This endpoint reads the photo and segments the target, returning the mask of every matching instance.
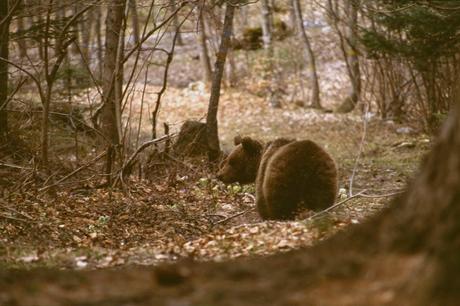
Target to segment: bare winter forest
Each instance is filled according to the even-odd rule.
[[[333,0],[209,0],[0,0],[0,305],[118,305],[213,306],[232,305],[458,305],[460,298],[460,167],[460,5],[459,1]]]

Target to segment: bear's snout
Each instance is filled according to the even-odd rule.
[[[216,178],[221,181],[224,182],[225,178],[225,174],[223,170],[225,169],[221,168],[220,168],[216,175]]]
[[[230,170],[224,168],[219,170],[216,176],[217,179],[222,182],[226,184],[232,183],[236,181],[235,180]]]

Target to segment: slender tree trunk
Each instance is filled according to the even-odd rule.
[[[264,48],[268,50],[269,49],[271,48],[272,44],[272,36],[273,26],[271,8],[270,8],[268,0],[261,0],[262,24],[262,31]]]
[[[8,133],[8,126],[7,113],[5,109],[8,97],[8,63],[0,60],[0,143],[6,140]],[[0,25],[0,57],[8,59],[9,55],[8,53],[9,39],[9,28],[10,20],[4,20],[8,15],[9,10],[8,1],[0,1],[0,22],[3,21]]]
[[[70,15],[67,11],[66,13],[67,6],[57,4],[54,14],[54,21],[60,23],[64,23],[67,16],[72,16],[72,12],[70,12]],[[55,54],[58,54],[61,48],[59,39],[54,34],[54,50]]]
[[[102,34],[102,22],[101,24],[102,16],[102,11],[101,6],[96,6],[95,11],[94,9],[95,27],[95,31],[96,45],[97,51],[96,49],[97,57],[97,72],[98,80],[102,82],[103,72],[103,55],[104,49],[103,51]]]
[[[26,59],[27,57],[27,40],[24,38],[26,37],[18,37],[17,41],[19,53],[21,59]],[[23,36],[26,28],[25,23],[25,17],[19,16],[17,19],[17,24],[18,32],[20,32]]]
[[[73,55],[79,56],[79,50],[77,46],[75,45],[77,44],[82,45],[81,43],[81,39],[80,26],[79,26],[81,22],[80,20],[79,22],[74,24],[72,28],[73,28],[74,33],[73,34],[76,38],[75,42],[77,43],[75,44],[72,44],[71,49]],[[80,2],[75,1],[73,5],[72,4],[71,12],[72,16],[78,12],[82,6]]]
[[[246,29],[244,28],[248,27],[249,17],[249,6],[245,5],[246,6],[243,6],[239,9],[241,22],[240,20],[239,25],[239,29]]]
[[[348,23],[347,36],[344,53],[345,59],[347,62],[349,78],[351,83],[351,91],[347,98],[342,102],[337,111],[344,113],[352,111],[356,106],[358,104],[361,92],[361,80],[360,67],[358,55],[358,9],[359,5],[358,0],[346,0],[346,9],[349,21]]]
[[[121,101],[116,99],[121,97],[117,84],[121,78],[119,74],[120,70],[121,61],[119,61],[119,50],[122,31],[122,26],[125,8],[125,0],[112,0],[107,9],[106,26],[106,35],[103,78],[103,107],[101,113],[102,132],[108,142],[107,151],[106,173],[111,185],[111,175],[113,164],[115,159],[116,147],[120,144],[121,132],[120,128],[121,122],[117,121],[121,119],[117,112],[121,107]]]
[[[276,72],[274,68],[274,62],[273,60],[274,54],[272,41],[273,37],[273,24],[271,8],[268,0],[261,0],[262,20],[262,34],[263,44],[266,54],[267,64],[267,68],[266,68],[268,72],[266,77],[269,79],[269,95],[268,99],[271,107],[277,108],[282,107],[279,98],[278,77]]]
[[[137,46],[138,42],[139,44],[140,38],[139,19],[138,16],[136,0],[130,0],[130,2],[129,2],[132,20],[133,34],[134,38],[134,42]]]
[[[43,36],[44,36],[43,25],[43,18],[41,14],[35,15],[37,16],[31,15],[30,18],[30,24],[34,25],[35,24],[39,24],[40,26],[38,30],[37,31],[39,32],[36,38],[33,38],[36,40],[37,44],[38,51],[39,57],[42,61],[44,57]],[[39,0],[37,5],[43,5],[41,0]]]
[[[296,16],[296,12],[293,1],[289,1],[289,25],[293,30],[294,33],[297,33],[297,25]]]
[[[85,21],[80,22],[81,36],[81,49],[83,57],[81,65],[85,68],[86,64],[91,62],[90,55],[90,49],[92,37],[92,31],[94,19],[92,17],[92,10],[84,14],[88,17],[83,20]]]
[[[50,75],[50,54],[49,54],[51,42],[50,41],[51,17],[53,9],[54,4],[54,0],[48,0],[47,5],[48,5],[45,25],[43,47],[43,57],[45,70],[46,82],[47,85],[46,90],[45,98],[41,101],[43,107],[41,127],[41,165],[45,170],[49,171],[49,117],[50,107],[52,95],[52,88],[54,81],[54,75],[52,78]],[[57,50],[55,50],[57,54],[61,48],[61,41],[54,43],[60,48]]]
[[[237,81],[236,63],[235,58],[235,52],[234,54],[233,50],[229,50],[228,55],[228,62],[226,74],[227,84],[229,87],[233,87],[236,85]]]
[[[321,108],[319,82],[317,72],[315,56],[313,51],[311,45],[309,38],[306,33],[303,22],[303,18],[300,4],[299,0],[292,0],[296,15],[297,25],[297,29],[302,40],[306,48],[306,52],[307,60],[309,64],[309,68],[311,83],[312,93],[310,106],[314,108]]]
[[[200,25],[199,34],[200,55],[200,59],[202,63],[203,75],[203,77],[206,83],[210,83],[211,82],[212,74],[212,69],[211,67],[209,54],[207,44],[206,31],[205,26],[204,17],[202,13],[200,13],[199,18],[199,27]]]
[[[349,0],[349,8],[350,24],[348,41],[349,45],[349,60],[352,73],[351,75],[353,91],[351,95],[354,97],[354,102],[355,106],[358,103],[361,91],[361,83],[360,68],[358,54],[358,6],[359,8],[358,0]]]
[[[216,59],[212,82],[211,92],[206,124],[208,145],[209,146],[208,157],[210,161],[214,161],[220,156],[220,149],[218,133],[218,127],[217,116],[220,94],[221,82],[224,70],[228,50],[232,33],[234,12],[235,12],[235,6],[227,3],[226,8],[223,29],[219,50],[216,56]]]
[[[175,32],[180,26],[180,22],[177,14],[173,16],[173,20],[174,30]],[[171,12],[174,12],[176,9],[176,0],[169,0],[169,3]],[[182,45],[184,44],[183,41],[181,34],[179,33],[177,37],[177,45]]]

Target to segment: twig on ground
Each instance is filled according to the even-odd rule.
[[[0,199],[0,206],[6,209],[24,217],[30,220],[34,220],[31,216],[25,213],[23,213],[13,208],[8,206],[5,202]]]
[[[7,219],[18,221],[24,222],[25,223],[29,223],[29,220],[24,219],[20,218],[18,218],[11,216],[6,215],[2,213],[0,213],[0,217]]]
[[[25,167],[13,164],[9,164],[1,162],[0,163],[0,167],[6,167],[18,169],[28,170],[32,170],[34,168],[29,167]]]
[[[120,171],[121,174],[126,175],[127,175],[128,170],[133,166],[135,158],[136,158],[138,154],[139,154],[148,147],[152,145],[167,139],[171,137],[175,136],[175,134],[171,134],[169,135],[165,135],[156,139],[145,142],[131,155],[127,161],[123,166]]]
[[[404,193],[405,190],[400,190],[392,193],[382,194],[381,195],[375,194],[360,194],[360,197],[367,198],[375,198],[390,197]]]
[[[225,215],[217,214],[207,214],[204,216],[208,218],[213,217],[217,217],[221,219],[225,219],[226,217]]]
[[[39,192],[42,192],[47,190],[58,185],[69,178],[88,167],[99,160],[100,159],[105,156],[107,152],[103,152],[90,161],[73,171],[67,175],[60,179],[56,182],[52,184],[39,189]]]
[[[224,223],[232,219],[247,213],[256,209],[254,207],[243,211],[230,216],[222,220],[216,222],[212,225],[216,225]]]
[[[336,208],[341,205],[342,205],[352,199],[362,195],[367,190],[363,190],[351,196],[346,199],[335,204],[326,209],[319,212],[305,219],[307,221],[312,220],[317,217],[322,215]]]
[[[167,158],[177,163],[181,164],[196,174],[200,173],[199,172],[191,166],[185,162],[178,159],[174,157],[170,154],[166,154]]]

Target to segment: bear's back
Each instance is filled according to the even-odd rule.
[[[262,174],[263,182],[259,182],[258,190],[260,188],[269,202],[271,197],[274,202],[284,202],[280,208],[281,212],[274,212],[275,215],[282,213],[291,211],[292,213],[299,208],[305,208],[315,210],[327,208],[333,204],[337,193],[337,169],[334,161],[327,152],[314,142],[310,140],[303,140],[301,141],[293,141],[279,147],[270,154],[266,161],[265,169]]]

